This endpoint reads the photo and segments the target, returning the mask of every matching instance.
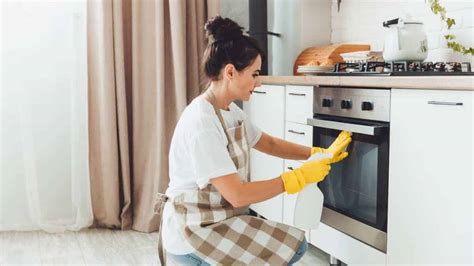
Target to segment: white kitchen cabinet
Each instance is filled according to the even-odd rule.
[[[264,132],[272,136],[280,138],[284,138],[284,110],[285,86],[264,85],[256,89],[248,102],[244,102],[243,107],[244,111],[249,117],[252,122]],[[284,160],[279,158],[262,153],[252,148],[250,156],[250,164],[251,180],[254,181],[269,179],[280,176],[284,170]],[[279,195],[266,201],[251,205],[251,208],[260,215],[270,220],[282,222],[283,195]]]
[[[474,91],[452,91],[408,90],[392,89],[391,112],[390,170],[389,182],[387,264],[466,264],[473,265],[473,197],[473,103]]]
[[[313,86],[306,86],[286,85],[286,100],[285,117],[285,121],[289,121],[298,123],[303,124],[307,124],[307,119],[313,117]]]

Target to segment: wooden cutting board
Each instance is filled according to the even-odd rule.
[[[306,49],[301,52],[294,63],[293,72],[294,75],[303,75],[296,72],[299,65],[308,65],[331,66],[344,61],[340,55],[341,53],[345,53],[359,51],[365,51],[370,50],[370,45],[358,44],[333,44],[333,45],[317,47],[311,47]]]

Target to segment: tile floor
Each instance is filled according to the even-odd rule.
[[[157,233],[142,233],[134,231],[119,231],[103,229],[87,229],[77,232],[69,232],[61,234],[50,234],[42,231],[26,232],[0,232],[0,265],[23,265],[27,264],[42,265],[62,265],[66,264],[85,265],[102,265],[106,264],[115,265],[159,265],[157,250]],[[325,253],[310,245],[308,251],[302,259],[295,265],[329,265],[329,257]]]

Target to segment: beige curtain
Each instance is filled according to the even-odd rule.
[[[131,229],[146,232],[155,231],[159,228],[158,216],[153,213],[154,197],[157,192],[164,192],[168,184],[168,155],[171,138],[179,116],[187,104],[199,94],[205,81],[200,73],[201,56],[205,45],[203,26],[208,17],[216,15],[219,5],[218,0],[97,0],[88,2],[88,61],[90,160],[91,192],[95,226],[112,228]]]

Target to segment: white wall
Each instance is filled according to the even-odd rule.
[[[427,2],[422,0],[342,0],[339,13],[337,10],[337,0],[332,0],[331,15],[331,23],[332,27],[331,38],[331,43],[367,43],[372,45],[372,50],[382,51],[385,29],[382,25],[383,21],[403,16],[408,13],[413,17],[422,21],[428,36],[428,40],[429,52],[427,60],[433,61],[442,60],[447,60],[442,56],[446,49],[446,43],[443,36],[448,33],[446,26],[440,21],[439,16],[432,13]],[[451,32],[457,36],[457,41],[467,47],[474,47],[474,1],[470,0],[441,0],[440,4],[446,8],[448,17],[456,19],[456,25],[452,27]],[[473,62],[473,56],[466,56],[456,53],[449,56],[448,60],[457,61],[469,61]]]

